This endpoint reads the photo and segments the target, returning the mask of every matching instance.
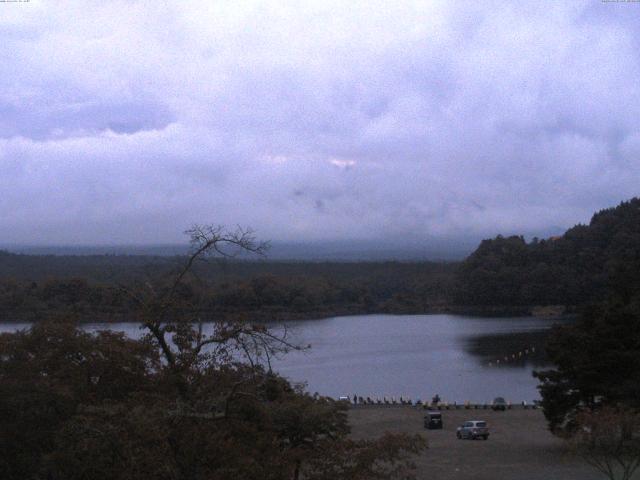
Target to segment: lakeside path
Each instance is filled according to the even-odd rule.
[[[540,410],[515,409],[504,412],[494,412],[490,410],[446,410],[442,412],[444,430],[427,430],[423,428],[423,410],[408,406],[391,408],[350,408],[349,416],[353,438],[373,438],[385,432],[403,432],[411,434],[419,433],[428,439],[429,448],[416,459],[417,479],[442,480],[472,479],[477,480],[597,480],[605,478],[565,449],[563,442],[548,432],[543,414]],[[455,433],[457,426],[467,420],[486,420],[492,436],[486,441],[457,440]]]

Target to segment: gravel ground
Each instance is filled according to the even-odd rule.
[[[359,407],[350,409],[349,416],[354,438],[369,438],[377,436],[386,431],[393,432],[420,433],[426,437],[430,447],[416,460],[418,479],[444,480],[461,479],[490,480],[515,479],[520,480],[594,480],[604,478],[580,459],[573,456],[564,447],[563,442],[548,433],[542,411],[518,409],[501,412],[494,412],[490,410],[446,410],[442,412],[444,430],[425,430],[422,425],[423,411],[412,407]],[[457,426],[467,420],[486,420],[491,434],[488,440],[458,440],[455,433]]]

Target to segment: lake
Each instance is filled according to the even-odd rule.
[[[547,367],[543,347],[550,327],[560,320],[534,317],[485,318],[456,315],[379,315],[375,314],[285,322],[291,338],[296,344],[312,346],[307,352],[292,352],[273,362],[274,369],[294,382],[307,381],[307,390],[334,397],[356,394],[365,397],[400,396],[427,399],[438,393],[444,401],[489,402],[498,395],[512,402],[531,401],[540,397],[531,371]],[[133,338],[141,335],[138,325],[129,323],[89,324],[85,328],[92,330],[107,328],[124,331]],[[11,331],[29,324],[0,324],[0,331]]]

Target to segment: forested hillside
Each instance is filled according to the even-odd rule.
[[[640,288],[640,199],[635,198],[616,207],[597,212],[588,225],[578,225],[568,230],[563,236],[527,242],[522,236],[502,237],[486,240],[462,263],[427,262],[289,262],[285,261],[212,259],[193,268],[200,283],[192,285],[192,296],[198,308],[207,313],[248,314],[254,319],[285,318],[304,318],[363,313],[421,313],[451,311],[494,315],[530,312],[522,306],[547,305],[579,306],[601,301],[612,291],[629,296]],[[35,319],[53,315],[73,313],[84,319],[115,320],[128,319],[132,301],[122,288],[164,277],[184,261],[184,257],[109,255],[80,256],[22,255],[0,252],[0,320]]]
[[[603,210],[595,214],[588,225],[578,225],[568,230],[564,235],[544,240],[533,239],[530,243],[520,236],[502,237],[483,241],[475,252],[461,264],[456,277],[455,303],[469,305],[582,305],[603,300],[612,290],[625,295],[640,289],[640,198],[635,198],[616,207]]]

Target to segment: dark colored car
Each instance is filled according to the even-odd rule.
[[[424,416],[424,428],[429,429],[443,429],[442,413],[438,411],[428,411]]]
[[[485,421],[477,420],[470,421],[466,421],[464,424],[457,428],[456,434],[458,439],[472,439],[481,438],[487,440],[489,436],[489,431],[487,425]]]
[[[496,397],[493,401],[491,407],[494,411],[505,411],[507,408],[507,403],[504,398],[500,397]]]

